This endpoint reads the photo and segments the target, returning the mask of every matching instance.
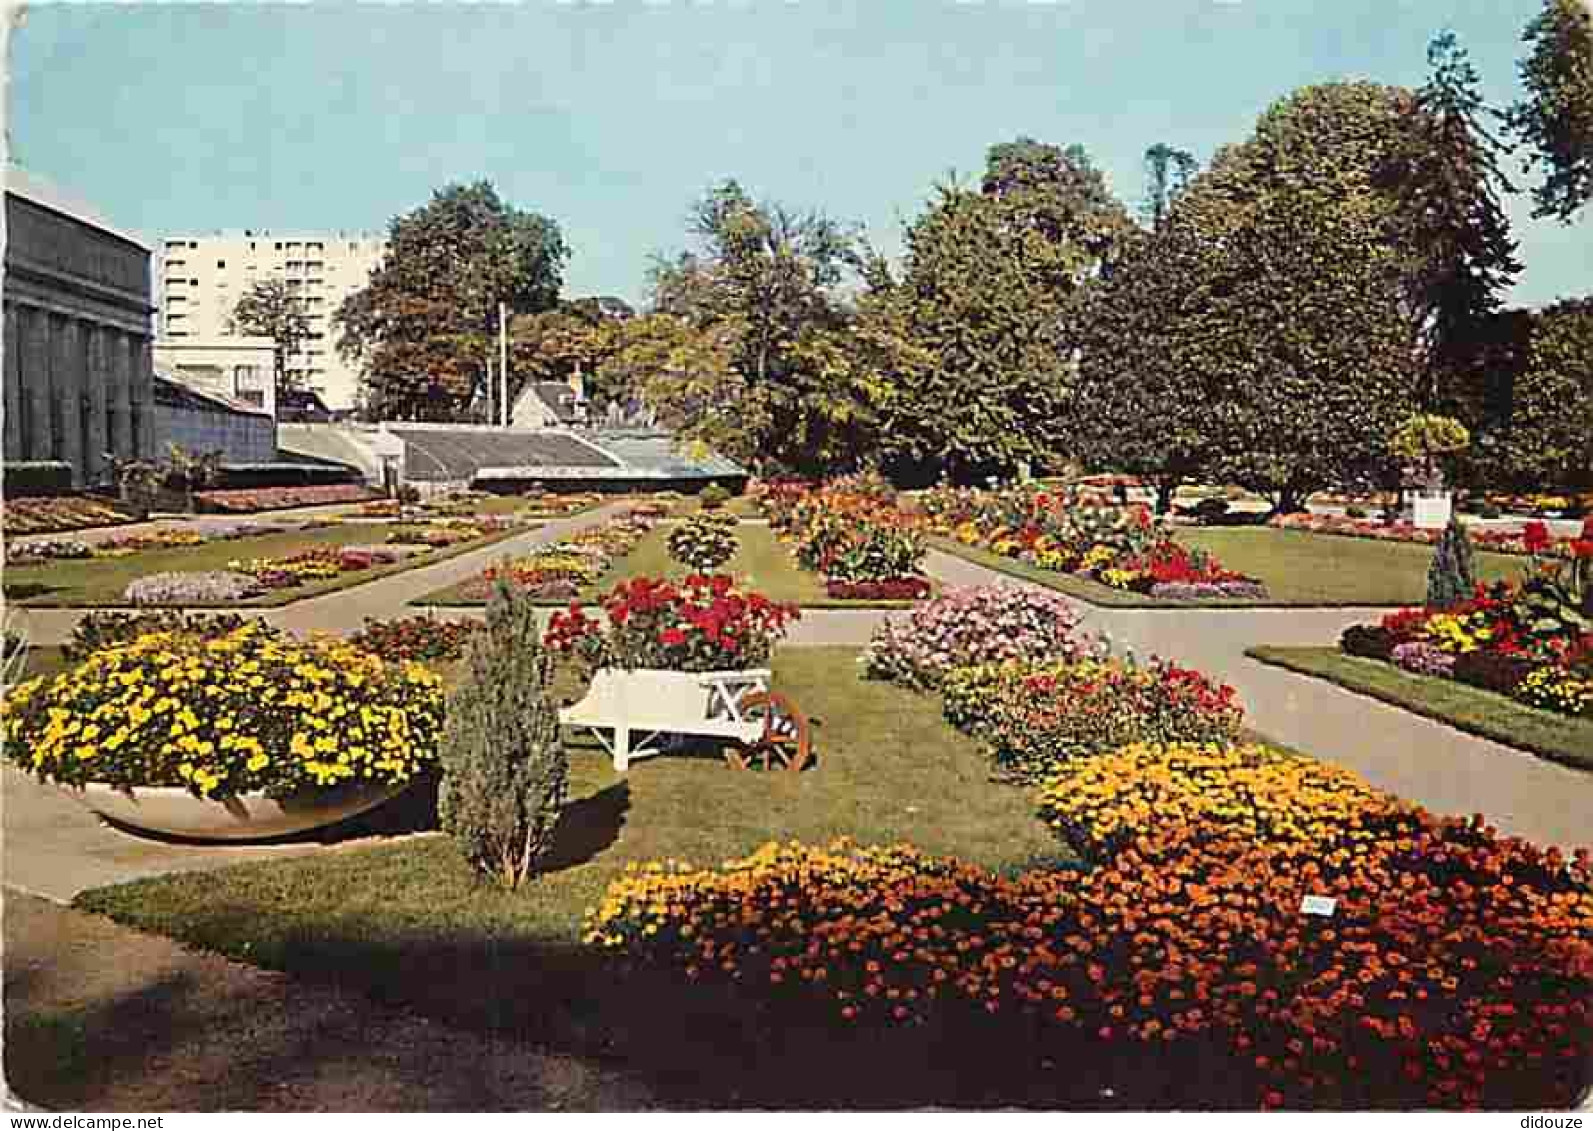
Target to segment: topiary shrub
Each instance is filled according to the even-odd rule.
[[[1351,625],[1344,630],[1340,639],[1340,649],[1348,655],[1379,660],[1388,660],[1394,647],[1399,641],[1389,630],[1373,625]]]
[[[672,559],[695,571],[703,573],[711,572],[731,559],[739,546],[735,531],[737,521],[734,515],[727,512],[706,512],[694,515],[680,523],[671,531],[666,540],[668,552]]]
[[[568,787],[568,760],[560,733],[556,710],[548,695],[553,663],[542,647],[536,609],[531,600],[501,580],[487,610],[486,629],[471,640],[466,651],[467,674],[449,698],[440,758],[444,770],[439,793],[439,820],[477,872],[511,891],[524,882],[548,851]]]
[[[717,510],[729,502],[731,494],[723,485],[716,483],[711,483],[700,492],[699,498],[702,510]]]
[[[1458,518],[1452,518],[1439,539],[1428,574],[1426,603],[1429,608],[1443,609],[1451,608],[1471,598],[1476,590],[1475,566],[1469,538]]]

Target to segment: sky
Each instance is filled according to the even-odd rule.
[[[1520,35],[1540,0],[1057,0],[1047,3],[914,0],[580,3],[519,4],[33,5],[9,43],[6,119],[12,160],[91,203],[112,222],[154,241],[172,233],[246,229],[378,231],[449,182],[490,179],[509,203],[556,219],[573,251],[565,273],[565,294],[615,294],[640,303],[650,256],[684,247],[687,208],[711,183],[734,176],[756,196],[862,224],[876,247],[898,254],[904,226],[949,176],[977,180],[989,145],[1021,136],[1085,148],[1131,206],[1143,193],[1143,150],[1162,141],[1207,159],[1219,145],[1243,140],[1266,105],[1307,83],[1362,78],[1417,87],[1426,75],[1425,44],[1442,27],[1457,30],[1495,104],[1516,99]],[[1508,202],[1526,268],[1507,301],[1530,307],[1593,291],[1593,205],[1571,226],[1533,220],[1524,195]]]

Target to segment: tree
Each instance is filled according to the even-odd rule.
[[[928,361],[902,374],[886,434],[889,455],[897,462],[965,480],[1014,471],[1020,464],[1045,465],[1058,453],[1064,389],[1073,346],[1068,336],[1070,301],[1087,254],[1070,242],[1053,242],[1041,229],[1012,217],[1012,207],[1003,200],[944,185],[934,205],[908,229],[904,275],[895,299],[901,323]]]
[[[1435,36],[1427,51],[1432,76],[1415,96],[1411,128],[1402,133],[1378,178],[1397,198],[1405,245],[1424,250],[1413,258],[1408,285],[1417,305],[1428,313],[1424,337],[1430,362],[1420,400],[1433,405],[1469,335],[1469,328],[1498,308],[1499,298],[1521,268],[1497,189],[1511,190],[1497,163],[1505,149],[1483,120],[1502,116],[1487,107],[1478,90],[1478,75],[1451,31]]]
[[[1566,223],[1593,197],[1593,12],[1580,0],[1545,0],[1541,12],[1528,24],[1522,39],[1532,47],[1527,57],[1519,63],[1519,72],[1528,96],[1511,109],[1511,123],[1517,134],[1534,148],[1529,168],[1547,167],[1545,177],[1533,189],[1536,217],[1553,216]]]
[[[1146,191],[1141,210],[1143,217],[1153,231],[1161,231],[1173,204],[1185,190],[1198,169],[1198,163],[1188,151],[1172,147],[1164,143],[1157,143],[1147,149],[1144,156]]]
[[[905,338],[892,348],[891,396],[883,403],[886,452],[900,475],[918,478],[944,474],[963,481],[1055,464],[1061,457],[1066,391],[1078,350],[1080,297],[1100,277],[1135,230],[1126,209],[1114,198],[1081,146],[1059,147],[1023,138],[991,147],[979,193],[954,185],[938,186],[935,201],[907,230],[908,250],[900,283],[874,287],[890,300],[881,302],[880,330],[898,327]]]
[[[567,792],[568,760],[560,735],[557,712],[548,692],[552,672],[533,601],[501,579],[487,611],[487,630],[471,639],[466,654],[467,675],[450,696],[441,750],[443,772],[438,803],[440,822],[479,873],[512,890],[523,883],[549,848]]]
[[[658,365],[659,352],[645,343],[662,324],[641,329],[647,403],[689,439],[700,441],[761,468],[785,467],[822,472],[824,459],[810,447],[813,436],[839,436],[819,419],[835,401],[814,393],[813,374],[797,373],[798,344],[820,330],[839,332],[851,316],[840,287],[866,264],[858,234],[851,228],[816,211],[799,212],[778,204],[756,202],[732,179],[713,188],[693,206],[689,226],[698,246],[670,258],[656,258],[652,272],[652,313],[678,322],[667,330],[669,365]],[[692,373],[678,365],[683,349],[703,351],[706,368]],[[627,357],[600,368],[605,378],[634,363]]]
[[[555,309],[514,317],[509,324],[509,340],[512,400],[525,384],[533,382],[570,382],[578,373],[586,384],[587,398],[600,405],[613,398],[616,391],[605,388],[597,378],[600,367],[618,345],[617,325],[636,314],[629,304],[614,296],[595,296],[561,302]]]
[[[1490,451],[1509,479],[1517,485],[1538,488],[1553,485],[1584,488],[1593,485],[1593,298],[1564,300],[1540,311],[1533,317],[1525,369],[1511,383],[1507,421],[1485,439]]]
[[[1009,223],[1033,229],[1053,244],[1068,244],[1079,253],[1080,282],[1112,258],[1114,248],[1134,229],[1127,211],[1108,188],[1103,172],[1095,168],[1082,144],[1064,148],[1021,137],[1013,142],[995,144],[987,151],[986,166],[981,193],[1006,205],[1003,213]]]
[[[1467,321],[1493,308],[1497,293],[1518,267],[1490,181],[1496,169],[1488,140],[1478,129],[1480,103],[1474,92],[1475,76],[1450,38],[1434,41],[1434,76],[1421,93],[1367,82],[1337,82],[1305,87],[1274,103],[1263,113],[1250,140],[1222,149],[1179,201],[1177,208],[1206,238],[1220,241],[1238,229],[1256,226],[1265,210],[1278,202],[1295,209],[1302,201],[1322,211],[1325,223],[1354,225],[1367,234],[1366,247],[1346,253],[1379,258],[1395,275],[1410,348],[1418,354],[1422,394],[1429,403],[1443,399],[1448,352]]]
[[[691,444],[718,451],[731,458],[749,462],[757,460],[769,424],[748,395],[747,384],[735,364],[739,343],[734,330],[716,322],[699,327],[675,314],[651,313],[612,326],[608,351],[595,372],[597,383],[617,399],[637,398],[652,409],[662,423]]]
[[[1079,368],[1069,391],[1065,447],[1089,468],[1137,475],[1151,480],[1156,487],[1158,512],[1168,512],[1179,483],[1201,476],[1212,462],[1207,413],[1215,401],[1210,378],[1221,360],[1213,354],[1208,246],[1186,225],[1167,225],[1158,231],[1142,233],[1128,244],[1113,271],[1089,296],[1081,320]]]
[[[1390,463],[1385,440],[1412,409],[1416,367],[1401,306],[1402,277],[1397,253],[1378,247],[1372,222],[1301,193],[1274,196],[1224,242],[1213,245],[1202,275],[1198,302],[1179,320],[1205,382],[1201,429],[1210,447],[1210,472],[1270,497],[1278,514],[1298,510],[1311,492],[1331,484],[1362,482],[1387,475]]]
[[[468,185],[453,184],[435,192],[430,202],[390,222],[387,253],[365,289],[350,296],[337,311],[340,354],[361,364],[367,410],[378,415],[442,420],[458,418],[468,405],[487,394],[487,363],[492,356],[500,301],[515,315],[551,309],[557,299],[567,248],[554,220],[504,204],[488,181]]]
[[[298,353],[310,332],[310,325],[301,296],[283,279],[262,279],[253,281],[237,301],[230,318],[231,332],[270,338],[273,344],[274,385],[278,399],[289,393],[299,391],[299,383],[290,378],[287,366],[290,358]]]

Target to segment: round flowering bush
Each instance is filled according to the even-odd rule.
[[[375,654],[390,660],[433,661],[450,661],[460,659],[470,638],[482,629],[482,624],[474,621],[446,621],[423,615],[385,621],[367,618],[361,631],[350,637],[350,644],[359,650]]]
[[[1129,743],[1152,742],[1224,743],[1236,740],[1244,717],[1230,686],[1215,684],[1199,672],[1160,660],[1143,667],[1115,659],[1083,658],[1035,663],[1020,661],[951,670],[940,685],[947,720],[984,741],[1005,778],[1034,784],[1074,761],[1105,753]]]
[[[303,788],[357,781],[402,784],[435,760],[445,703],[439,677],[417,663],[389,663],[344,641],[327,638],[302,641],[253,621],[217,638],[159,631],[98,651],[70,671],[17,685],[0,704],[0,729],[8,759],[56,783],[186,787],[197,796],[223,798],[256,790],[281,797]]]
[[[737,518],[727,511],[705,511],[694,515],[678,524],[669,534],[666,541],[669,554],[672,559],[699,573],[711,572],[731,559],[739,546],[735,532]]]
[[[678,583],[641,576],[619,584],[602,600],[603,622],[589,616],[577,602],[553,615],[544,641],[551,650],[576,657],[590,667],[649,668],[688,671],[739,670],[767,665],[775,643],[799,614],[797,606],[772,602],[761,594],[739,591],[730,577],[693,575]]]
[[[225,636],[243,626],[247,619],[236,613],[196,614],[178,610],[169,610],[132,613],[95,609],[81,617],[74,627],[72,635],[61,647],[63,658],[70,663],[76,663],[105,648],[129,642],[144,635],[158,632],[205,638]]]
[[[199,572],[166,572],[146,576],[130,582],[124,590],[124,598],[132,604],[166,605],[211,604],[244,600],[260,595],[265,589],[256,578],[245,573],[230,571],[203,571]]]
[[[952,669],[1015,659],[1070,658],[1082,648],[1075,635],[1080,619],[1072,606],[1059,595],[1027,587],[995,586],[951,591],[908,612],[883,619],[862,656],[866,676],[921,689],[937,688]]]

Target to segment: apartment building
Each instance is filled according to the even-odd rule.
[[[158,340],[178,346],[190,343],[216,344],[234,336],[230,324],[236,303],[256,279],[281,278],[302,296],[311,331],[300,353],[288,360],[288,370],[333,409],[352,408],[358,389],[358,372],[339,357],[335,349],[336,329],[331,317],[346,296],[363,288],[384,254],[385,238],[360,232],[286,233],[259,230],[202,235],[169,235],[161,244],[158,291]]]

